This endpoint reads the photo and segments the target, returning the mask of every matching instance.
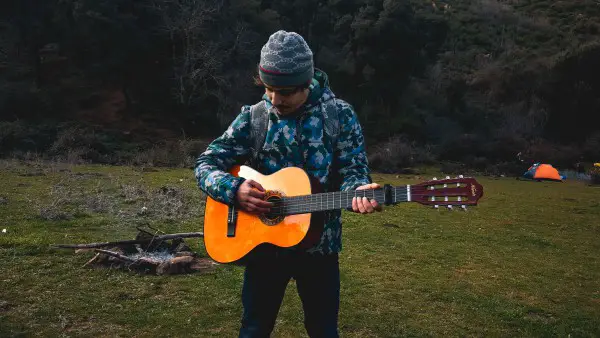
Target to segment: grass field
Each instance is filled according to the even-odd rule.
[[[340,334],[345,337],[452,336],[558,336],[585,337],[600,336],[600,188],[572,181],[562,183],[517,181],[513,178],[477,178],[486,191],[480,205],[465,212],[439,211],[413,203],[386,208],[382,214],[361,215],[344,212],[344,248],[340,257],[342,280],[340,320]],[[118,270],[81,268],[92,254],[76,254],[71,250],[50,248],[55,243],[84,243],[134,238],[137,226],[150,225],[168,233],[201,231],[202,198],[190,170],[95,166],[75,166],[53,163],[20,163],[3,160],[0,164],[0,230],[0,272],[0,337],[54,336],[111,337],[177,337],[236,336],[241,314],[240,293],[243,269],[237,266],[221,265],[213,273],[163,276],[143,275]],[[273,337],[305,337],[301,306],[293,282],[289,285]],[[419,179],[413,176],[374,175],[377,182],[396,184],[418,183]],[[200,240],[187,240],[199,254],[206,255]]]

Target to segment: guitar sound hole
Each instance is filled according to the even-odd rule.
[[[261,221],[267,225],[275,225],[281,222],[286,216],[282,215],[280,210],[281,206],[278,206],[282,199],[280,195],[271,193],[273,194],[267,194],[266,201],[271,202],[275,204],[275,208],[272,208],[271,212],[264,214],[260,217]]]

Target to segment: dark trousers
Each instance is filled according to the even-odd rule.
[[[287,284],[291,278],[295,279],[299,295],[302,302],[304,314],[304,324],[308,334],[311,338],[320,337],[339,337],[338,330],[338,321],[340,286],[339,263],[337,254],[325,255],[309,255],[305,253],[289,253],[285,254],[275,253],[248,262],[245,271],[242,293],[243,315],[239,337],[269,337],[273,329],[284,295]]]

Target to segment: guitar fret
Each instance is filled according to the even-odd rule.
[[[298,196],[284,197],[283,201],[280,208],[276,213],[284,215],[299,214],[339,209],[352,208],[352,198],[361,198],[366,197],[371,200],[374,200],[381,204],[384,202],[385,192],[383,189],[368,189],[366,190],[338,191],[332,192]],[[410,201],[410,197],[406,194],[410,192],[409,186],[392,187],[394,190],[393,195],[394,199],[391,203],[396,203],[406,201]],[[399,195],[398,189],[403,189]]]
[[[320,208],[323,208],[323,195],[320,195]]]

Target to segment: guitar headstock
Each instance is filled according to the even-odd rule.
[[[440,206],[446,206],[451,210],[455,206],[464,209],[469,205],[477,205],[478,200],[483,196],[483,187],[473,177],[464,177],[461,175],[455,178],[451,178],[447,175],[445,179],[438,180],[436,177],[435,179],[411,186],[411,200],[426,205],[431,205],[437,208]]]

